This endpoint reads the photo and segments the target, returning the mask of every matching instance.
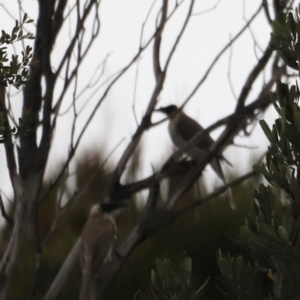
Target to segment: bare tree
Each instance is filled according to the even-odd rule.
[[[195,0],[172,1],[166,0],[154,1],[141,27],[140,45],[130,61],[115,74],[104,80],[105,68],[108,57],[102,59],[100,75],[95,75],[82,91],[78,93],[81,68],[93,45],[101,32],[101,0],[70,1],[66,0],[39,0],[33,54],[35,63],[31,65],[29,81],[25,84],[22,97],[23,101],[22,119],[29,131],[20,135],[18,146],[14,143],[12,137],[7,137],[4,143],[8,170],[14,193],[14,212],[10,238],[1,261],[0,270],[0,299],[5,299],[10,282],[14,273],[22,245],[26,240],[28,230],[33,228],[38,242],[38,225],[35,221],[40,208],[53,189],[57,187],[66,177],[70,164],[75,157],[87,129],[111,91],[128,70],[136,64],[146,49],[151,50],[153,72],[155,83],[141,121],[137,121],[137,128],[121,156],[109,181],[109,187],[104,198],[98,201],[119,207],[125,199],[142,190],[150,190],[142,220],[131,231],[126,240],[113,252],[111,261],[102,264],[97,271],[97,294],[100,295],[125,262],[135,247],[148,237],[161,229],[177,217],[226,190],[230,186],[235,185],[252,176],[253,172],[239,178],[216,191],[204,199],[198,199],[195,203],[180,210],[174,210],[181,196],[188,191],[199,177],[207,164],[233,142],[235,136],[241,132],[248,136],[248,127],[256,122],[258,114],[265,111],[270,104],[269,93],[276,80],[289,75],[284,67],[281,67],[280,59],[267,47],[258,58],[238,95],[235,110],[232,114],[220,120],[205,130],[204,134],[224,124],[226,128],[201,161],[190,163],[183,162],[173,159],[202,139],[200,133],[167,160],[159,171],[148,177],[127,185],[121,184],[120,180],[129,162],[140,143],[144,133],[159,123],[152,123],[152,115],[167,79],[174,55],[195,12]],[[40,195],[52,142],[57,131],[58,119],[63,112],[63,105],[73,111],[72,129],[67,158],[45,195]],[[193,98],[223,54],[249,29],[251,24],[263,10],[269,23],[288,5],[292,5],[294,1],[262,0],[257,10],[241,29],[216,56],[202,78],[200,78],[186,98],[181,100],[182,106]],[[44,298],[48,300],[56,298],[77,261],[80,242],[78,241],[70,252]],[[177,35],[164,60],[162,58],[162,47],[169,23],[185,4],[187,8]],[[173,174],[183,174],[181,183],[162,206],[157,206],[161,182]],[[77,134],[78,120],[82,112],[77,107],[80,99],[90,101],[85,94],[90,92],[99,98]],[[74,23],[70,32],[70,40],[65,46],[59,59],[53,57],[53,49],[59,38],[62,28],[67,25],[67,19]],[[1,87],[1,110],[10,122],[14,122],[8,90]],[[255,99],[250,97],[250,91],[257,79],[268,66],[272,71]],[[158,7],[155,28],[148,38],[144,39],[144,28],[151,14],[155,14],[153,7]],[[38,265],[42,254],[41,250],[35,253]],[[9,220],[2,204],[1,209],[3,217]],[[22,2],[18,1],[20,12],[23,11]],[[65,209],[61,209],[58,213],[63,214]],[[80,191],[77,197],[85,191]]]

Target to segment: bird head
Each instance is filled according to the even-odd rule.
[[[90,213],[89,211],[90,216],[92,216],[96,215],[100,213],[100,208],[99,204],[94,204],[90,209]]]
[[[169,117],[173,115],[178,111],[178,107],[175,105],[168,105],[170,106],[162,107],[160,108],[155,110],[155,111],[164,113],[165,114]]]

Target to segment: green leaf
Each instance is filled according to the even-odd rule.
[[[25,13],[23,17],[23,22],[24,24],[27,19],[27,13]]]
[[[264,133],[270,142],[272,142],[271,134],[271,130],[270,129],[266,122],[264,120],[260,120],[259,123],[261,127],[264,132]]]
[[[284,227],[280,225],[278,228],[278,234],[279,236],[282,240],[283,241],[289,246],[293,246],[292,245],[289,239],[288,234]]]
[[[244,265],[245,261],[244,263],[244,258],[242,256],[238,256],[235,260],[235,266],[234,270],[235,272],[235,276],[236,280],[238,280],[239,281],[241,277],[243,271]]]
[[[222,274],[226,277],[230,279],[233,279],[233,276],[230,264],[229,259],[225,258],[222,258],[218,260],[218,264]]]

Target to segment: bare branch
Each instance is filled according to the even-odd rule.
[[[244,85],[240,94],[238,100],[236,107],[236,112],[240,113],[243,109],[248,95],[254,82],[258,76],[264,68],[271,57],[272,53],[272,50],[267,47],[263,55],[260,59],[255,67],[251,72],[248,77],[245,84]]]
[[[174,213],[172,218],[173,220],[181,216],[186,213],[187,213],[212,199],[213,199],[224,193],[228,190],[228,187],[232,187],[236,186],[240,184],[246,180],[256,175],[257,174],[255,171],[251,171],[251,172],[239,177],[233,181],[226,185],[224,185],[216,189],[215,191],[201,199],[201,198],[197,200],[197,199],[192,203],[188,205],[182,209],[178,210]]]
[[[59,272],[55,278],[46,294],[43,299],[46,300],[52,300],[56,299],[58,295],[65,283],[69,277],[79,259],[80,241],[80,237],[76,242],[69,254],[68,256],[61,267]]]
[[[196,16],[205,14],[212,11],[213,10],[215,10],[221,2],[223,0],[218,0],[215,5],[210,8],[197,13],[193,13],[192,16]]]
[[[157,28],[157,34],[154,39],[153,56],[153,65],[156,82],[160,82],[159,81],[162,71],[160,59],[160,53],[161,41],[162,33],[164,29],[167,19],[168,2],[167,0],[163,0],[163,4],[161,10],[160,23]]]
[[[17,170],[16,160],[14,152],[14,146],[12,141],[12,137],[9,135],[4,139],[6,140],[4,144],[6,157],[7,164],[11,182],[14,190],[14,193],[16,193],[16,185],[18,181],[19,177]],[[9,129],[9,124],[7,110],[5,103],[5,90],[4,86],[0,84],[0,112],[3,113],[4,121],[4,126]]]
[[[185,106],[187,102],[191,99],[198,90],[203,83],[204,83],[208,76],[211,71],[218,61],[231,45],[233,43],[237,40],[248,27],[256,17],[259,13],[261,11],[262,5],[261,4],[258,9],[253,15],[248,22],[238,33],[219,53],[214,59],[213,61],[202,78],[197,84],[189,95],[186,99],[181,106],[181,107]]]
[[[229,57],[228,65],[228,69],[227,76],[229,84],[233,97],[237,100],[237,97],[234,90],[231,79],[231,68],[232,58],[233,48],[231,44],[230,48]],[[230,39],[231,41],[231,36]]]
[[[273,20],[272,20],[270,15],[269,8],[268,0],[262,0],[263,4],[264,12],[265,10],[266,17],[270,25],[271,25]]]
[[[170,63],[171,60],[179,43],[180,39],[181,39],[189,21],[192,14],[193,9],[194,5],[194,0],[191,0],[191,5],[190,3],[189,9],[187,15],[185,19],[185,21],[180,31],[178,36],[177,37],[173,46],[170,51],[165,65],[164,72],[166,72]]]

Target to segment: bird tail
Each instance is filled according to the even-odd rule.
[[[219,177],[224,183],[226,186],[227,184],[221,165],[219,159],[215,158],[210,163],[211,166],[216,173]],[[229,198],[229,204],[232,210],[235,210],[236,208],[235,203],[234,203],[231,191],[229,187],[227,187],[228,194]]]
[[[230,166],[233,167],[233,166],[222,154],[221,159],[225,162]]]
[[[216,173],[219,177],[224,183],[225,184],[227,184],[225,178],[220,162],[220,160],[218,158],[214,158],[210,163],[211,166]]]

